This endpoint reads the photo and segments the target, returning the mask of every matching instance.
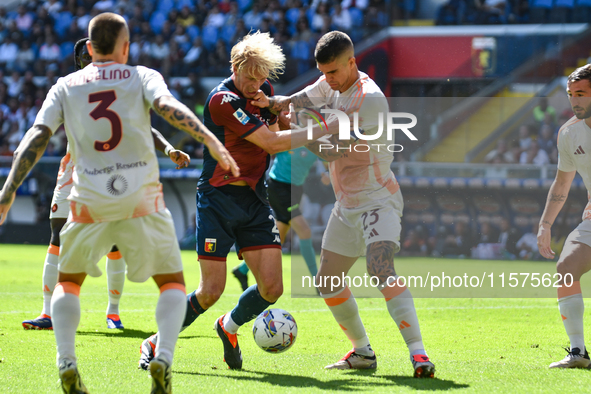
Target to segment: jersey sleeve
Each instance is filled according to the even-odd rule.
[[[561,171],[566,172],[571,172],[577,170],[573,159],[571,150],[568,143],[568,135],[565,135],[566,129],[559,130],[558,141],[558,147],[559,155],[557,168]]]
[[[161,74],[154,70],[146,67],[138,66],[138,71],[142,77],[144,98],[148,103],[151,108],[155,100],[163,96],[172,96]]]
[[[209,109],[212,121],[217,125],[223,126],[237,135],[241,138],[245,138],[263,125],[262,121],[260,120],[250,112],[244,108],[244,100],[241,100],[236,94],[229,92],[218,92],[209,100]]]
[[[306,94],[315,107],[319,107],[324,105],[327,103],[326,99],[328,95],[327,89],[330,89],[330,87],[326,82],[325,76],[321,76],[314,84],[308,86],[303,90]]]
[[[49,128],[53,135],[55,132],[64,121],[63,108],[59,92],[63,90],[60,87],[63,82],[63,78],[60,78],[56,84],[50,89],[43,104],[36,117],[34,124],[37,125],[43,125]]]

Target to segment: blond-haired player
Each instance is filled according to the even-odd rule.
[[[591,63],[575,70],[567,79],[567,93],[575,116],[568,120],[559,130],[558,139],[559,161],[555,179],[549,191],[544,211],[540,220],[538,235],[538,248],[541,255],[552,260],[555,254],[551,249],[551,227],[567,199],[571,184],[578,171],[588,191],[591,191],[591,174],[588,154],[591,154]],[[584,341],[584,325],[583,321],[584,305],[580,283],[580,277],[591,269],[591,200],[583,212],[582,221],[568,236],[557,263],[557,272],[561,276],[557,290],[559,311],[570,342],[567,356],[563,360],[549,364],[551,368],[590,368],[591,362]]]
[[[284,131],[279,131],[277,116],[269,111],[252,105],[250,101],[261,90],[271,96],[274,91],[268,79],[282,72],[285,58],[281,49],[267,33],[257,32],[246,36],[231,49],[231,75],[210,92],[205,104],[204,123],[227,148],[240,166],[241,174],[237,177],[214,161],[208,148],[204,150],[203,171],[198,183],[197,200],[197,249],[201,272],[200,287],[187,297],[187,314],[182,328],[187,327],[219,299],[224,290],[226,281],[226,258],[232,246],[236,245],[239,258],[243,258],[258,282],[244,291],[233,310],[216,319],[215,327],[224,347],[224,360],[231,369],[241,369],[242,357],[237,338],[238,329],[278,300],[283,291],[280,236],[268,203],[264,177],[272,154],[308,144],[306,128]],[[139,366],[145,369],[153,356],[158,333],[142,342]],[[314,126],[313,137],[317,139],[328,132],[338,133],[338,123],[331,123],[327,127]]]
[[[220,160],[220,166],[238,176],[239,170],[228,152],[187,107],[173,98],[159,72],[140,66],[126,66],[129,53],[129,31],[124,18],[113,13],[103,13],[93,18],[89,25],[90,41],[87,45],[93,60],[92,64],[59,80],[50,90],[33,126],[27,133],[16,152],[12,168],[0,195],[0,225],[4,220],[14,199],[16,190],[43,152],[53,132],[63,123],[70,146],[71,157],[76,164],[70,197],[71,211],[70,219],[62,231],[58,282],[52,298],[51,309],[54,332],[57,344],[57,361],[63,392],[68,393],[87,393],[77,369],[75,335],[80,319],[80,288],[86,276],[100,276],[101,272],[96,265],[116,241],[127,264],[127,276],[130,281],[142,282],[152,277],[161,291],[156,308],[156,319],[161,335],[150,369],[152,377],[152,393],[171,393],[171,366],[178,334],[185,314],[185,288],[180,253],[171,216],[164,204],[153,140],[150,134],[150,108],[154,110],[174,126],[185,131],[209,147],[213,157]]]
[[[321,263],[317,278],[330,277],[344,277],[359,257],[366,254],[368,274],[379,278],[379,287],[386,301],[386,306],[408,347],[415,377],[433,377],[435,369],[425,352],[412,296],[407,288],[397,286],[395,282],[394,255],[399,249],[400,227],[403,205],[403,201],[399,186],[390,168],[394,156],[384,147],[394,142],[386,140],[387,134],[383,133],[381,137],[371,141],[370,149],[354,147],[363,141],[358,141],[348,150],[334,151],[324,157],[330,162],[330,175],[337,201],[330,217],[322,242]],[[353,43],[345,33],[334,31],[321,36],[315,49],[315,58],[318,68],[323,74],[316,83],[289,97],[279,96],[268,98],[260,93],[252,104],[278,112],[286,110],[290,102],[296,109],[326,106],[332,109],[358,112],[366,135],[372,136],[378,132],[380,114],[385,118],[389,110],[388,103],[379,87],[356,66]],[[332,369],[372,369],[377,367],[377,360],[360,317],[354,296],[346,285],[331,289],[327,283],[318,281],[321,294],[336,320],[353,345],[353,349],[339,361],[325,368]],[[320,153],[318,144],[314,142],[308,147]]]

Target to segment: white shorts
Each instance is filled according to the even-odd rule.
[[[58,268],[60,272],[69,273],[79,273],[84,272],[93,277],[99,277],[102,273],[97,264],[102,257],[111,251],[112,246],[116,244],[127,264],[127,278],[134,282],[143,282],[155,275],[176,273],[183,270],[179,247],[170,211],[165,210],[141,217],[110,222],[92,223],[81,223],[69,222],[65,225],[60,234],[61,245]]]
[[[570,233],[565,242],[565,244],[569,242],[579,242],[587,245],[591,247],[591,220],[587,219],[584,220]]]
[[[395,253],[400,250],[401,218],[404,204],[401,192],[397,191],[394,195],[388,198],[371,202],[355,208],[342,208],[337,201],[332,211],[322,241],[322,248],[338,254],[350,257],[357,257],[365,255],[368,244],[380,241],[391,241],[395,243]]]
[[[50,214],[49,219],[67,219],[69,214],[70,208],[69,202],[67,199],[73,186],[73,177],[74,163],[70,159],[69,151],[61,160],[56,183],[51,204]]]
[[[69,195],[73,185],[72,183],[68,184],[64,186],[58,183],[58,184],[54,190],[51,206],[50,214],[49,219],[67,219],[70,211],[70,201],[67,199]]]

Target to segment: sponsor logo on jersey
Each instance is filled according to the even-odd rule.
[[[128,187],[128,183],[125,177],[119,174],[114,174],[116,175],[111,176],[107,182],[106,188],[109,193],[113,195],[117,196],[121,195],[125,193]]]
[[[248,115],[241,109],[239,107],[233,114],[233,115],[240,123],[244,125],[248,123],[249,119]]]
[[[210,253],[211,253],[215,252],[216,248],[217,239],[211,238],[206,238],[205,241],[204,248],[205,252]]]
[[[577,149],[574,153],[575,155],[584,154],[585,154],[585,152],[579,144],[579,147]]]
[[[56,204],[54,204],[51,209],[51,210],[54,214],[58,209],[58,205]]]

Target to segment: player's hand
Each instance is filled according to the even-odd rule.
[[[3,190],[0,190],[0,225],[2,225],[6,219],[9,211],[13,203],[15,198],[16,192],[12,193],[12,195],[6,196],[4,195]]]
[[[269,107],[270,104],[269,99],[262,90],[258,90],[258,91],[255,95],[251,101],[251,104],[257,107],[261,108],[265,108]]]
[[[189,155],[181,150],[171,149],[169,152],[169,156],[171,160],[172,161],[177,165],[176,169],[181,169],[187,167],[190,163],[191,160]]]
[[[292,128],[291,124],[292,114],[288,111],[282,111],[278,116],[278,121],[280,129],[281,130],[289,130]]]
[[[323,172],[320,179],[322,184],[326,186],[329,186],[331,182],[330,181],[330,177],[328,172]]]
[[[548,259],[554,259],[555,255],[555,252],[551,250],[550,244],[551,242],[551,230],[550,226],[546,224],[542,224],[539,228],[537,236],[538,252],[544,257]]]
[[[237,164],[233,158],[228,151],[220,141],[216,139],[213,143],[209,144],[208,145],[209,152],[216,161],[221,165],[222,169],[226,170],[231,170],[234,177],[240,177],[240,170]]]

